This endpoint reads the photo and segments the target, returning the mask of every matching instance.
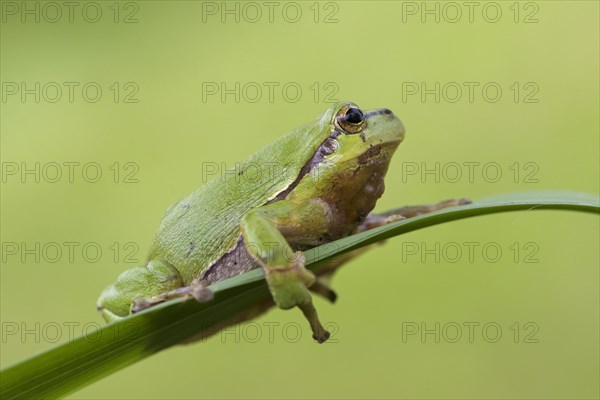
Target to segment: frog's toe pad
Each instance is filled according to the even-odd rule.
[[[205,282],[201,281],[193,281],[190,286],[190,294],[199,302],[206,302],[211,301],[214,297],[213,291],[208,288]]]
[[[330,336],[330,334],[328,331],[324,331],[323,333],[319,335],[315,334],[311,337],[320,344],[321,344],[328,340]]]

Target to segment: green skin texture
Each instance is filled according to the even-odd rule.
[[[305,268],[301,250],[316,246],[389,221],[367,217],[384,190],[383,180],[394,151],[404,138],[404,128],[400,120],[387,109],[363,111],[365,122],[360,132],[346,131],[336,117],[349,107],[357,107],[351,103],[341,102],[333,105],[317,120],[295,129],[251,156],[232,173],[211,180],[189,196],[174,204],[167,210],[144,265],[124,271],[114,284],[105,289],[98,300],[98,308],[107,321],[113,321],[131,314],[136,300],[157,298],[165,300],[165,294],[174,291],[179,295],[199,293],[198,278],[239,242],[241,234],[246,251],[264,271],[274,301],[282,310],[298,306],[309,321],[315,340],[322,342],[330,336],[320,323],[308,288],[315,282],[315,275]],[[308,173],[306,168],[326,140],[338,145],[334,152],[321,157]],[[368,220],[371,226],[363,227]],[[329,139],[333,132],[335,139]]]

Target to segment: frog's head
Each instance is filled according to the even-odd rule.
[[[342,219],[346,221],[345,228],[350,229],[364,219],[384,190],[384,178],[393,154],[404,138],[405,132],[402,122],[387,108],[362,111],[355,103],[344,102],[335,104],[327,110],[319,120],[319,134],[323,140],[308,165],[311,177],[303,179],[294,195],[302,195],[306,197],[319,197],[335,204],[335,209],[343,214]]]
[[[368,110],[363,111],[354,103],[344,102],[335,104],[322,116],[329,124],[331,130],[330,143],[324,142],[338,148],[331,152],[336,154],[336,163],[356,162],[360,164],[374,162],[378,159],[391,157],[398,146],[403,140],[405,135],[405,130],[401,121],[387,108]]]

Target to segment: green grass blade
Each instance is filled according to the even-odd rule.
[[[25,398],[54,398],[64,396],[103,377],[200,333],[206,333],[225,326],[227,320],[261,302],[270,298],[260,270],[254,270],[212,285],[215,295],[214,301],[204,304],[178,299],[161,304],[127,318],[122,321],[108,325],[90,335],[59,345],[10,367],[0,371],[0,399]],[[568,192],[540,192],[511,194],[477,201],[472,204],[443,210],[390,224],[304,252],[310,269],[318,268],[331,257],[398,235],[437,224],[481,215],[511,211],[551,209],[600,213],[600,200],[597,196]]]

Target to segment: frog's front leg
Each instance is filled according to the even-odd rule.
[[[318,238],[326,233],[330,213],[327,205],[319,200],[311,200],[298,204],[288,200],[283,200],[251,210],[242,220],[241,229],[247,251],[264,270],[269,289],[276,304],[283,309],[289,309],[296,306],[300,308],[309,322],[313,333],[313,338],[320,343],[326,341],[330,335],[320,322],[308,288],[315,282],[315,275],[306,269],[304,255],[301,251],[294,252],[287,240],[291,240],[295,243],[309,242]]]

